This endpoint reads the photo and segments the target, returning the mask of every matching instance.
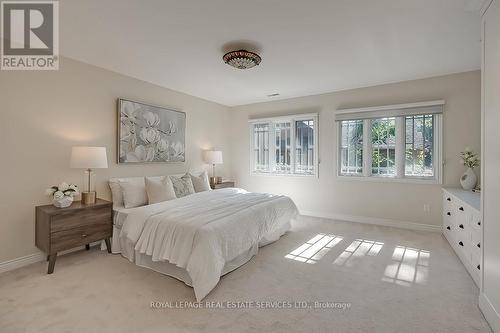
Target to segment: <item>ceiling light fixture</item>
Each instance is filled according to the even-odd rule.
[[[249,51],[243,50],[239,50],[237,51],[233,51],[226,53],[223,57],[224,62],[229,65],[236,68],[241,69],[248,69],[253,67],[259,65],[261,61],[261,57],[257,54]]]

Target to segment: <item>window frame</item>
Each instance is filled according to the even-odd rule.
[[[387,176],[375,175],[371,173],[372,163],[371,119],[363,119],[363,170],[362,175],[356,174],[350,175],[341,173],[341,144],[342,132],[341,121],[335,121],[337,136],[336,134],[337,141],[335,154],[337,161],[337,166],[336,177],[340,180],[347,180],[381,182],[410,183],[442,185],[443,173],[443,114],[433,114],[434,118],[433,137],[433,146],[434,152],[433,171],[434,175],[432,177],[420,176],[405,176],[405,144],[406,140],[405,131],[405,115],[394,117],[396,122],[396,156],[395,160],[396,176]]]
[[[286,177],[308,177],[319,178],[319,117],[318,113],[309,113],[307,114],[301,114],[266,118],[252,119],[248,120],[249,126],[249,136],[250,142],[249,147],[250,175],[255,176]],[[314,172],[310,174],[305,174],[295,173],[296,151],[295,143],[296,137],[296,121],[309,120],[312,119],[314,123],[314,134],[313,138],[314,142],[313,151],[313,160]],[[276,144],[275,137],[271,137],[271,135],[275,135],[275,123],[282,123],[285,122],[291,122],[290,137],[290,144],[291,148],[290,153],[290,173],[279,173],[271,171],[275,162],[275,156]],[[254,139],[254,125],[259,124],[265,124],[268,123],[270,128],[269,133],[269,171],[266,172],[255,170]]]

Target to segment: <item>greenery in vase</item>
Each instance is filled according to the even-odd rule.
[[[66,196],[73,197],[79,194],[79,190],[77,185],[73,184],[69,184],[65,182],[64,182],[57,186],[52,186],[46,190],[46,194],[49,195],[53,196],[54,200],[59,200],[65,197]]]
[[[466,148],[464,152],[461,152],[461,158],[464,166],[468,166],[467,167],[472,169],[480,165],[480,160],[478,156],[474,152],[469,149],[471,148]]]

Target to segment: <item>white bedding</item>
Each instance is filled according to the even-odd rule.
[[[196,193],[182,198],[127,210],[116,222],[120,223],[119,235],[114,235],[122,248],[135,248],[135,256],[149,256],[153,262],[168,262],[186,270],[191,280],[197,301],[202,299],[217,285],[225,265],[253,248],[276,240],[290,228],[290,221],[298,215],[298,211],[292,200],[285,196],[248,192],[242,189],[229,188]],[[133,261],[130,252],[127,257]]]

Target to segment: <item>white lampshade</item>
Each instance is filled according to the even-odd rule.
[[[105,147],[92,147],[80,146],[78,147],[73,147],[72,149],[70,166],[73,168],[89,169],[106,168],[108,167],[106,149]]]
[[[223,163],[222,152],[220,151],[205,151],[205,162],[209,164],[221,164]]]

